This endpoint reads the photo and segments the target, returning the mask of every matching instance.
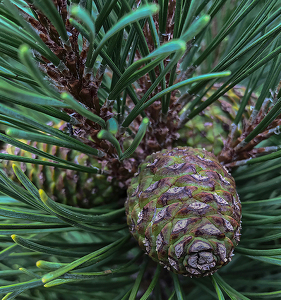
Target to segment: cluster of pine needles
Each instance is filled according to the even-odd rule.
[[[101,0],[43,0],[0,0],[0,131],[2,168],[0,174],[0,293],[5,300],[18,299],[38,300],[59,299],[75,300],[162,299],[273,299],[281,297],[281,266],[281,174],[281,139],[279,133],[281,106],[281,0],[161,0],[157,1]],[[242,204],[242,230],[241,241],[231,262],[212,276],[198,279],[179,276],[164,269],[147,258],[130,235],[127,227],[124,206],[126,189],[139,163],[152,152],[180,144],[180,133],[185,132],[185,125],[238,85],[244,87],[244,93],[236,104],[236,115],[226,133],[219,158],[230,170],[235,179]],[[102,175],[113,192],[108,198],[101,190],[98,203],[79,203],[79,194],[75,203],[54,201],[49,187],[35,185],[36,178],[42,179],[43,175],[51,176],[57,193],[65,193],[69,199],[76,193],[75,189],[68,193],[73,183]],[[58,189],[61,173],[69,186]],[[217,82],[219,86],[210,97],[204,97]],[[67,148],[74,156],[59,156]],[[13,153],[6,152],[7,145],[13,146]],[[246,117],[244,109],[250,107],[250,116]],[[56,153],[47,151],[47,147],[58,149]],[[27,175],[26,169],[31,167],[33,176]],[[57,125],[61,122],[66,124],[63,131]],[[89,156],[79,164],[80,155]],[[91,197],[97,197],[93,186]],[[32,143],[48,145],[41,148]],[[30,155],[18,155],[24,152]]]

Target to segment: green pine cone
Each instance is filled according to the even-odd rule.
[[[17,164],[25,173],[38,189],[43,189],[54,201],[73,206],[83,207],[87,208],[108,203],[115,199],[118,201],[120,193],[121,192],[116,182],[108,182],[106,176],[101,174],[93,174],[89,173],[34,164],[8,161],[2,161],[2,167],[11,180],[19,182],[12,168],[13,163]],[[96,159],[77,151],[65,148],[47,144],[23,140],[25,143],[45,152],[53,155],[65,160],[75,162],[80,165],[95,167],[101,169],[101,165]],[[37,158],[36,155],[7,144],[2,152],[28,158]],[[66,127],[66,123],[60,123],[54,127],[62,130]]]
[[[144,251],[153,259],[175,273],[197,277],[210,275],[231,260],[234,248],[240,240],[241,206],[233,178],[219,162],[215,156],[205,150],[188,147],[180,147],[170,150],[165,150],[150,155],[139,167],[139,171],[133,179],[129,188],[126,204],[127,221],[132,234]]]
[[[180,146],[185,146],[205,148],[206,150],[218,155],[221,151],[225,141],[230,131],[231,126],[237,114],[241,101],[246,89],[243,87],[235,86],[231,89],[212,104],[206,108],[198,115],[187,122],[184,127],[179,130],[180,138],[176,143]],[[244,118],[248,119],[251,113],[252,108],[251,106],[255,101],[257,97],[255,94],[251,94],[250,103],[246,107],[244,111]],[[222,86],[220,84],[216,84],[211,88],[203,99],[205,101]],[[239,125],[237,134],[236,132],[237,137],[241,135],[240,129]]]

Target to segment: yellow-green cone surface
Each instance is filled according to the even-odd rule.
[[[118,201],[121,192],[116,183],[107,181],[107,176],[100,174],[93,174],[58,168],[28,163],[7,161],[3,160],[1,163],[2,167],[9,178],[16,182],[19,182],[11,167],[13,163],[17,164],[38,189],[42,189],[54,200],[61,203],[73,206],[88,208],[108,203],[115,199]],[[22,140],[21,141],[31,146],[65,160],[73,162],[83,166],[101,168],[101,164],[94,158],[75,150],[65,148],[32,141]],[[37,156],[29,152],[7,144],[1,152],[28,158],[37,158]],[[64,131],[66,124],[61,122],[53,127]]]
[[[219,162],[215,156],[205,150],[188,147],[180,147],[170,150],[165,150],[150,155],[139,167],[138,173],[134,177],[128,190],[128,196],[126,204],[127,221],[131,232],[141,247],[151,258],[175,273],[198,277],[210,275],[230,261],[235,247],[238,243],[240,238],[241,206],[233,178]]]
[[[245,87],[235,86],[223,95],[216,101],[207,107],[199,114],[187,122],[184,127],[179,130],[180,138],[175,143],[180,146],[185,146],[205,148],[206,150],[218,155],[221,151],[223,149],[224,143],[230,131],[231,125],[233,122],[239,109],[241,100],[246,91]],[[244,111],[244,118],[248,119],[251,114],[252,108],[257,99],[255,94],[252,94],[249,102]],[[208,92],[203,99],[203,103],[205,101],[221,87],[221,84],[215,84]],[[235,136],[241,136],[241,124],[239,124]]]
[[[20,163],[20,162],[3,161],[2,166],[9,178],[16,182],[18,182],[17,178],[13,171],[12,166],[13,163],[17,164],[38,189],[42,189],[54,200],[61,203],[73,206],[84,207],[86,208],[108,203],[114,198],[118,199],[118,190],[115,183],[108,182],[106,176],[99,174],[92,174],[84,172],[79,172],[72,170],[68,170],[52,167],[48,167],[41,165]],[[100,165],[95,159],[88,156],[77,151],[65,148],[33,142],[27,141],[28,144],[39,149],[63,159],[76,162],[80,165],[85,166],[90,166],[99,167]],[[37,158],[33,154],[10,145],[7,145],[3,151],[5,153],[12,154],[16,154],[19,156],[30,158]]]

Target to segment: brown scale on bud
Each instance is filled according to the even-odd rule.
[[[151,155],[138,167],[138,172],[132,180],[131,185],[128,190],[128,197],[126,203],[127,220],[131,233],[145,252],[154,260],[175,273],[189,276],[199,277],[211,275],[220,268],[230,262],[233,255],[233,251],[240,240],[241,206],[233,178],[213,154],[201,149],[196,149],[188,147],[180,147],[169,150],[164,150]]]

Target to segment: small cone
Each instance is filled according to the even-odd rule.
[[[186,146],[204,148],[208,151],[218,155],[221,151],[224,145],[224,143],[230,131],[231,126],[236,116],[243,96],[245,92],[245,88],[243,87],[235,86],[211,105],[206,108],[199,114],[186,123],[184,127],[179,130],[180,137],[176,144],[180,146]],[[215,92],[221,87],[221,84],[216,84],[211,88],[203,99],[205,101]],[[244,118],[248,120],[252,109],[250,105],[247,105],[244,112]],[[253,93],[250,100],[250,104],[254,102],[256,97]],[[236,132],[237,136],[241,136],[241,132]]]
[[[2,160],[2,167],[11,180],[19,182],[12,169],[12,163],[14,163],[24,171],[26,175],[38,189],[42,189],[54,200],[61,203],[73,206],[84,207],[91,207],[112,202],[112,198],[118,200],[121,193],[117,183],[107,181],[107,176],[100,174],[93,174],[40,165],[27,163],[6,161]],[[75,162],[80,165],[95,167],[101,169],[101,164],[94,158],[74,150],[47,144],[21,140],[25,143],[43,151],[68,161]],[[1,152],[35,159],[37,156],[29,152],[22,150],[11,145],[6,145],[3,151]],[[63,130],[67,125],[62,122],[53,127]]]

